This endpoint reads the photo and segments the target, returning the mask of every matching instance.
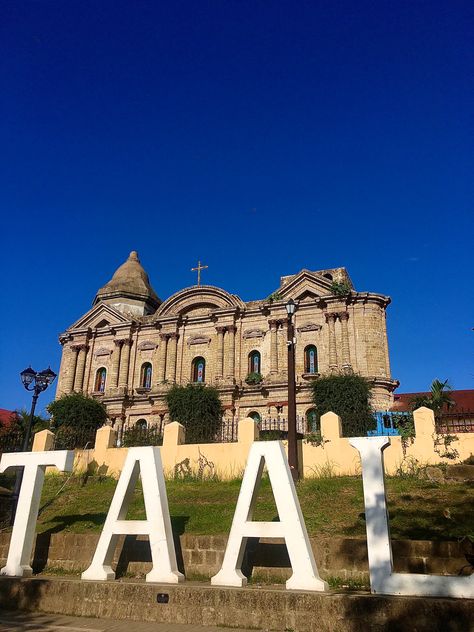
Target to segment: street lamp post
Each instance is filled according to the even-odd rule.
[[[289,299],[285,306],[288,315],[287,336],[288,358],[288,462],[293,479],[295,482],[299,479],[298,466],[297,435],[296,428],[296,394],[295,371],[295,341],[293,317],[297,307],[293,299]]]
[[[34,371],[31,366],[20,373],[21,380],[26,390],[33,392],[32,403],[30,413],[27,422],[23,439],[22,450],[24,452],[28,451],[34,415],[37,401],[40,393],[47,389],[55,380],[56,374],[49,368],[39,372]],[[24,471],[20,468],[17,472],[12,499],[11,524],[13,524]]]

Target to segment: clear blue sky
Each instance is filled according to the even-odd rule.
[[[474,3],[467,1],[244,1],[42,0],[3,0],[0,5],[0,201],[2,213],[2,276],[0,408],[28,406],[31,398],[20,385],[18,374],[25,367],[60,369],[58,334],[89,309],[97,289],[106,282],[132,249],[136,249],[161,299],[196,281],[190,270],[199,258],[209,266],[202,279],[249,300],[263,298],[278,287],[280,275],[345,265],[357,288],[391,295],[388,324],[393,376],[401,381],[400,391],[424,390],[434,378],[449,379],[455,388],[474,387],[472,255],[474,102]],[[52,390],[41,396],[42,407],[55,395]]]

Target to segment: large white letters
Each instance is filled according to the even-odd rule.
[[[138,447],[129,449],[92,562],[88,569],[82,573],[82,579],[93,580],[106,580],[116,578],[111,566],[119,534],[148,535],[150,544],[153,567],[146,577],[147,582],[177,583],[184,579],[183,575],[178,571],[168,506],[166,490],[159,448],[149,447]],[[146,514],[147,520],[125,520],[129,504],[140,473]]]
[[[445,597],[474,598],[474,575],[461,577],[455,576],[442,576],[421,574],[393,573],[392,555],[385,490],[383,459],[383,450],[391,443],[387,437],[375,437],[373,438],[350,438],[350,444],[358,450],[361,456],[363,480],[369,565],[371,589],[374,593],[397,595],[441,596]]]
[[[246,467],[221,570],[211,580],[212,585],[229,586],[241,586],[246,584],[247,579],[240,570],[247,540],[250,537],[285,538],[293,573],[285,585],[289,589],[320,591],[327,590],[327,584],[319,576],[285,453],[281,442],[254,442],[251,447]],[[267,468],[279,516],[281,522],[251,522],[263,469],[266,462]]]
[[[8,453],[2,455],[0,463],[0,474],[10,467],[24,466],[23,476],[10,543],[6,566],[0,570],[0,574],[11,576],[28,576],[32,574],[30,562],[40,501],[46,466],[55,466],[61,471],[72,471],[74,456],[74,451],[47,451],[41,452]]]

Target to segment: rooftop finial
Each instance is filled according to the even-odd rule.
[[[139,261],[138,255],[137,251],[131,251],[129,256],[129,260]]]

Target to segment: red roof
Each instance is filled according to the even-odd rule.
[[[454,390],[449,393],[451,397],[455,402],[455,406],[448,411],[451,412],[474,411],[474,389],[467,390]],[[416,392],[412,393],[394,393],[394,403],[391,410],[398,411],[407,411],[411,409],[411,401],[417,397],[422,396],[429,396],[431,392]]]
[[[14,420],[18,417],[18,414],[14,411],[9,410],[0,408],[0,427],[7,428],[11,425]]]

